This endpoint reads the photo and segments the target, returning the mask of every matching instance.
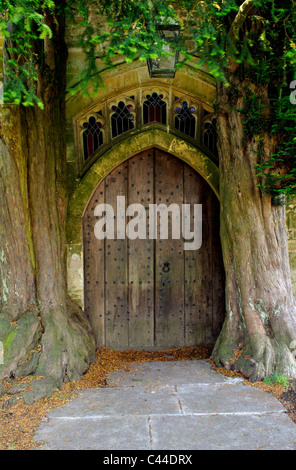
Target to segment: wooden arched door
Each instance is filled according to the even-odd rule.
[[[116,349],[168,347],[179,347],[213,343],[221,329],[225,314],[224,283],[224,274],[219,233],[219,203],[213,191],[200,175],[181,160],[165,152],[154,148],[143,152],[126,161],[116,168],[98,185],[86,209],[83,220],[84,266],[84,306],[95,335],[97,345]],[[154,240],[149,231],[150,204],[178,204],[181,216],[185,204],[190,204],[192,217],[194,204],[202,204],[202,246],[196,250],[184,250],[184,240],[181,233],[179,239],[171,236],[172,213],[168,212],[169,230],[168,239],[160,239],[160,232]],[[132,204],[139,204],[144,207],[141,220],[137,227],[133,224],[134,234],[144,222],[146,236],[141,238],[126,236],[125,228],[129,221],[137,219],[125,215],[125,209]],[[114,211],[114,223],[103,227],[105,212],[101,211],[99,217],[97,207],[101,204],[108,204]],[[97,239],[98,229],[107,231],[104,239]],[[141,212],[134,212],[137,217]]]

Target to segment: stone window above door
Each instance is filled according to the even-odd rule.
[[[104,144],[104,140],[103,133],[101,129],[103,124],[98,120],[96,116],[90,116],[88,121],[84,122],[82,126],[85,130],[82,132],[82,136],[83,150],[84,161],[86,161]]]
[[[156,122],[160,124],[166,125],[167,121],[167,103],[165,99],[163,94],[155,92],[151,94],[147,94],[143,103],[142,110],[143,108],[143,124],[147,124],[149,123]]]
[[[212,159],[217,161],[216,117],[213,108],[195,97],[172,87],[167,88],[149,85],[130,90],[124,94],[114,95],[100,103],[93,104],[84,112],[77,116],[74,121],[77,151],[77,166],[79,175],[82,176],[99,157],[119,141],[130,135],[134,135],[152,127],[157,127],[182,138],[207,153]]]

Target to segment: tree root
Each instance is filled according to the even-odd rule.
[[[42,398],[51,396],[53,392],[60,389],[59,385],[59,381],[51,377],[48,377],[43,380],[34,381],[34,383],[29,385],[33,388],[32,389],[22,394],[21,397],[26,405],[32,405],[36,401]]]
[[[263,336],[245,338],[243,347],[238,358],[235,357],[235,348],[229,348],[229,343],[226,347],[222,338],[218,342],[213,351],[212,358],[217,366],[243,374],[250,382],[256,382],[275,374],[282,375],[289,379],[296,378],[296,362],[290,348],[284,341],[280,342],[267,336]],[[290,344],[290,339],[286,342]]]
[[[16,400],[17,396],[21,396],[26,404],[32,404],[37,400],[50,395],[55,391],[61,389],[63,382],[81,379],[82,374],[88,369],[90,363],[96,361],[95,348],[95,342],[88,323],[83,314],[82,310],[70,299],[67,303],[67,308],[54,308],[40,309],[40,312],[29,312],[12,325],[7,320],[6,325],[6,337],[0,338],[4,345],[4,364],[0,366],[0,396],[6,394],[15,396],[7,401],[6,406]],[[4,378],[11,377],[16,378],[29,376],[30,375],[44,377],[44,380],[35,380],[27,384],[22,384],[6,389],[2,382]],[[28,386],[33,388],[26,392]]]

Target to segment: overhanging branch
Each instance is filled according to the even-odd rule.
[[[252,0],[245,0],[242,5],[241,5],[237,14],[231,26],[229,31],[229,35],[233,41],[235,41],[239,39],[239,32],[241,28],[251,11],[254,5],[254,1]]]

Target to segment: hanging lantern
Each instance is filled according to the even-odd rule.
[[[155,59],[148,59],[147,61],[148,69],[150,77],[169,78],[174,78],[179,55],[179,51],[174,51],[170,44],[181,36],[180,27],[178,24],[171,24],[167,25],[158,25],[157,29],[159,32],[162,39],[167,43],[163,45],[162,50],[169,54],[163,55]]]

